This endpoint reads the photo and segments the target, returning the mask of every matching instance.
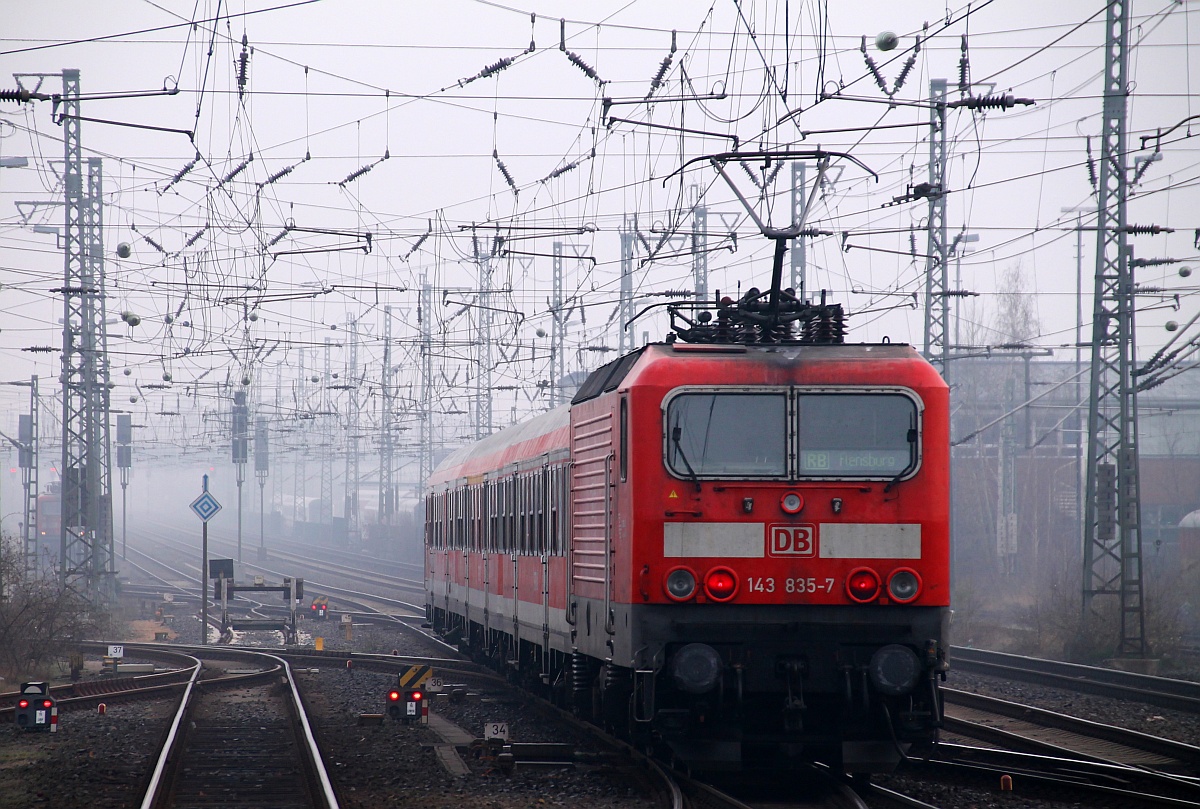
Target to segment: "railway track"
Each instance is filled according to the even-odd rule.
[[[1142,702],[1160,707],[1200,714],[1200,683],[1115,670],[983,650],[953,647],[951,652],[952,666],[963,671],[1055,687],[1078,692]]]
[[[240,564],[243,570],[256,572],[280,581],[285,576],[304,575],[307,590],[337,598],[360,609],[364,613],[373,611],[399,618],[424,619],[425,611],[423,600],[419,603],[396,598],[376,592],[368,592],[334,584],[322,578],[319,565],[297,556],[293,557],[296,567],[281,571],[257,562],[244,561]],[[358,570],[340,565],[340,575],[368,583],[375,588],[415,591],[410,581]],[[194,554],[195,548],[166,535],[155,535],[155,541],[172,549],[186,559],[189,553]],[[177,576],[200,587],[198,576],[174,569],[153,558],[134,544],[129,549],[175,572]],[[178,580],[162,579],[167,586],[178,585]],[[185,566],[193,567],[189,561]]]
[[[945,726],[948,731],[1010,749],[1183,774],[1200,771],[1200,747],[1135,731],[997,698],[945,688],[946,711]]]
[[[219,658],[254,667],[255,671],[226,670],[226,675],[215,680],[199,680],[199,669],[188,684],[151,775],[140,809],[178,809],[208,807],[275,807],[279,809],[334,809],[339,805],[287,662],[276,656],[257,652],[222,649]]]

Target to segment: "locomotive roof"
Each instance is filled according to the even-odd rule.
[[[644,356],[648,360],[733,360],[737,357],[753,357],[757,363],[765,365],[787,365],[800,358],[812,361],[915,361],[936,373],[912,345],[906,343],[766,344],[749,345],[731,344],[667,342],[650,344],[605,364],[590,374],[572,400],[572,404],[579,404],[616,389],[637,368],[644,368],[648,365],[637,361]]]

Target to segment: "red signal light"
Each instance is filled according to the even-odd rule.
[[[21,699],[18,703],[18,708],[23,709],[27,708],[29,705],[29,701],[25,699]]]
[[[715,601],[727,601],[733,598],[738,590],[738,580],[735,572],[726,567],[715,567],[706,574],[704,582],[705,590],[708,596]]]
[[[393,690],[389,692],[388,697],[389,701],[398,702],[400,698],[400,694],[399,691]]]
[[[43,707],[48,708],[52,707],[53,703],[51,700],[48,699],[43,701]]]
[[[423,700],[423,693],[418,690],[414,691],[410,691],[408,694],[408,701],[413,702],[419,702]]]
[[[863,566],[852,571],[847,578],[846,585],[847,593],[852,600],[861,603],[866,603],[875,599],[879,593],[881,586],[880,578],[874,570]]]

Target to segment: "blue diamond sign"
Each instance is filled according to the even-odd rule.
[[[202,521],[207,522],[221,510],[222,506],[211,493],[205,491],[191,503],[190,507],[193,511]]]

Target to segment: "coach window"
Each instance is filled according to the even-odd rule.
[[[471,545],[474,551],[478,551],[482,550],[482,540],[483,534],[481,525],[482,521],[481,494],[481,484],[473,484],[471,488],[470,504],[471,508],[470,531],[471,529]]]
[[[515,517],[517,486],[515,474],[504,478],[506,497],[506,504],[504,524],[504,539],[503,552],[511,552],[514,548],[516,543],[515,524]]]
[[[526,553],[528,549],[528,543],[529,523],[528,519],[529,505],[528,487],[529,482],[528,475],[523,475],[518,480],[518,490],[519,494],[517,523],[518,527],[518,542],[517,549],[518,553]]]
[[[745,478],[782,477],[787,474],[787,400],[784,392],[748,393],[731,392],[686,392],[673,397],[667,406],[666,458],[668,467],[673,475],[684,479],[722,477]]]
[[[797,397],[799,448],[799,476],[804,477],[841,477],[890,478],[906,474],[915,468],[918,460],[918,412],[916,402],[908,396],[898,393],[801,393]]]
[[[555,466],[550,468],[550,491],[549,500],[550,504],[549,525],[549,551],[551,555],[558,555],[560,546],[560,511],[563,506],[563,501],[561,497],[561,467]]]
[[[628,478],[629,419],[628,418],[628,401],[627,397],[623,397],[620,401],[620,482],[626,482]]]

